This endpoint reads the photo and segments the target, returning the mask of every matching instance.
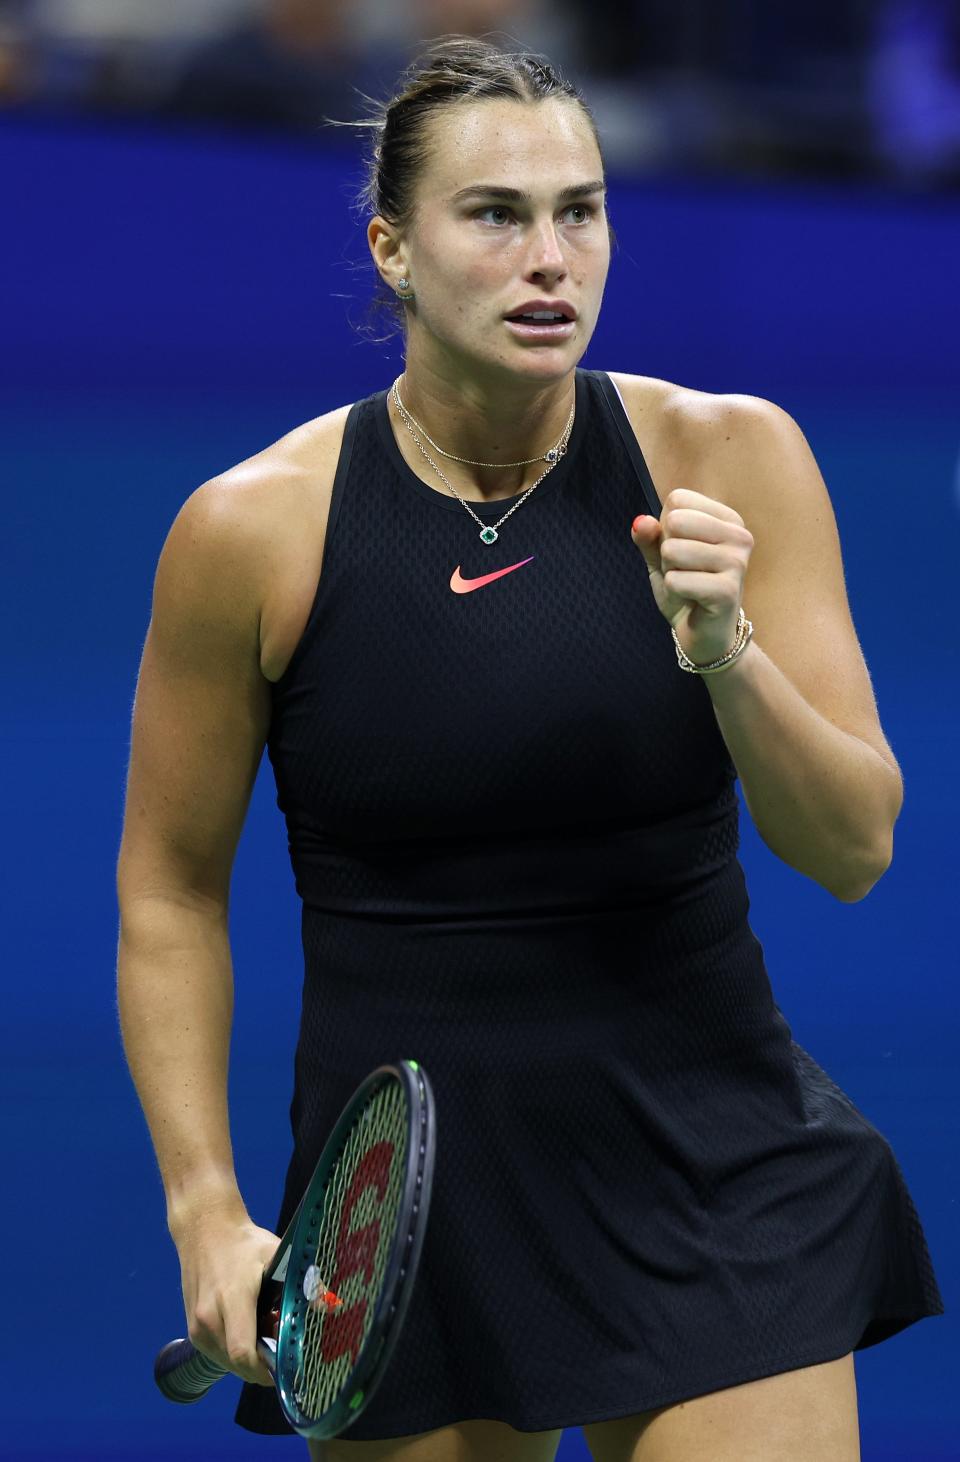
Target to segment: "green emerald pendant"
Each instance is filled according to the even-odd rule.
[[[483,543],[490,544],[497,540],[498,536],[497,531],[492,527],[488,526],[483,528],[479,536]]]

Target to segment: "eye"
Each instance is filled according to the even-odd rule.
[[[501,227],[511,219],[512,211],[505,205],[488,205],[474,213],[475,218],[486,221],[488,215],[500,215],[500,217],[492,219],[491,223],[493,227]],[[573,219],[575,226],[581,226],[590,220],[597,210],[591,205],[583,203],[575,203],[570,205],[564,210],[565,214],[576,213],[582,216]]]
[[[475,217],[480,218],[487,214],[495,213],[503,215],[508,219],[510,215],[510,210],[503,205],[490,205],[476,212]]]

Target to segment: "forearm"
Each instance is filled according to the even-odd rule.
[[[727,670],[703,677],[712,700],[717,722],[738,772],[747,805],[763,841],[782,860],[844,901],[856,901],[876,882],[892,858],[893,827],[902,803],[902,782],[892,767],[871,747],[825,720],[803,697],[754,640]]]
[[[235,1176],[228,1119],[227,1078],[233,999],[233,976],[226,914],[164,897],[139,897],[122,903],[117,968],[119,1015],[126,1056],[153,1141],[166,1196],[168,1223],[172,1231],[202,1210],[244,1211]]]

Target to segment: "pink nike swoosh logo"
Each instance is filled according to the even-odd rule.
[[[529,558],[494,572],[471,579],[463,578],[459,564],[451,575],[450,586],[452,591],[459,594],[468,593],[498,579],[531,561],[535,555]]]

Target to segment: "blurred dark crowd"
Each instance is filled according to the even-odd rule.
[[[344,135],[322,124],[324,115],[348,121],[367,114],[364,97],[384,98],[421,44],[446,33],[485,36],[505,46],[545,53],[582,89],[598,120],[609,166],[622,173],[754,174],[876,178],[918,189],[960,187],[960,0],[0,0],[0,123],[4,114],[139,116],[233,128],[284,129],[330,138]]]

